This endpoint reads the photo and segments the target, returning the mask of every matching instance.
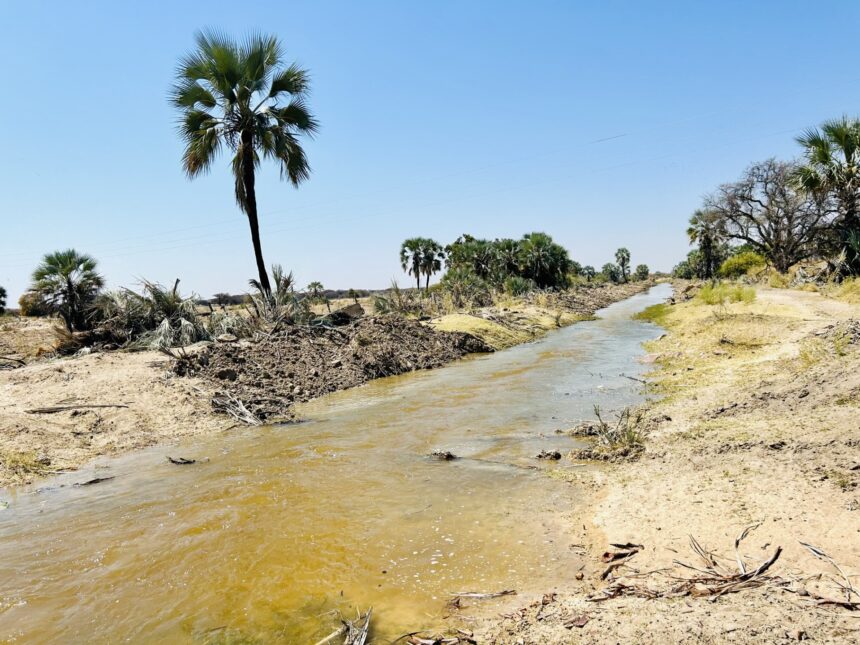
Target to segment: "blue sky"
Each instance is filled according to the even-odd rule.
[[[567,247],[578,261],[600,267],[623,244],[634,260],[666,271],[686,254],[685,221],[707,191],[738,176],[748,163],[772,156],[796,157],[795,134],[829,117],[860,113],[860,74],[855,43],[860,29],[860,3],[852,2],[403,2],[37,2],[0,2],[0,54],[7,70],[0,119],[4,126],[0,174],[0,277],[13,302],[26,287],[29,274],[43,252],[71,246],[96,256],[111,286],[134,286],[139,277],[169,283],[179,276],[183,289],[208,296],[217,291],[243,292],[255,272],[247,222],[234,203],[226,156],[209,176],[188,182],[180,168],[181,144],[174,129],[176,115],[166,99],[177,59],[192,46],[195,29],[214,26],[239,37],[254,29],[279,35],[290,57],[312,70],[311,105],[323,127],[307,146],[314,174],[298,191],[279,181],[276,168],[265,165],[257,183],[265,258],[294,270],[301,285],[318,279],[331,288],[383,288],[394,278],[406,285],[396,257],[402,239],[425,235],[446,243],[465,232],[484,237],[518,236],[532,230],[545,230]]]

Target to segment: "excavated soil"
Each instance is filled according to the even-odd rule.
[[[309,400],[328,393],[357,386],[373,379],[442,366],[469,353],[492,352],[492,348],[481,340],[463,332],[440,332],[414,321],[391,316],[361,319],[343,327],[289,327],[261,340],[219,343],[211,345],[189,359],[177,362],[178,371],[199,376],[241,401],[248,410],[260,420],[289,420],[293,404]]]

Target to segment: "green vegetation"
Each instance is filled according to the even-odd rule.
[[[617,283],[621,282],[622,278],[621,271],[617,264],[609,263],[605,263],[602,268],[600,274],[606,281]]]
[[[620,274],[621,281],[628,282],[630,275],[630,251],[623,247],[617,250],[615,256]]]
[[[69,332],[84,330],[89,328],[91,322],[88,318],[89,310],[104,282],[103,277],[96,272],[97,261],[89,255],[77,253],[73,248],[46,254],[32,275],[31,291],[35,300],[43,302],[48,310],[60,316]]]
[[[331,311],[330,302],[326,296],[324,287],[320,281],[313,281],[306,288],[307,297],[312,304],[325,304],[330,314]]]
[[[750,303],[755,300],[755,291],[753,288],[740,285],[717,282],[704,285],[696,296],[696,300],[701,303],[708,305],[722,305],[739,302]]]
[[[5,314],[5,309],[7,296],[7,292],[5,288],[0,284],[0,315]]]
[[[749,166],[737,181],[723,184],[704,199],[704,207],[693,214],[688,231],[690,243],[698,245],[673,271],[674,277],[710,279],[718,274],[724,277],[740,277],[757,267],[770,266],[783,276],[792,266],[812,258],[827,260],[827,270],[818,272],[818,279],[829,277],[837,280],[860,273],[860,119],[843,117],[825,122],[820,129],[812,128],[796,140],[803,147],[804,163],[778,161],[772,158]],[[768,282],[787,287],[793,279],[768,275]]]
[[[670,305],[663,303],[657,303],[659,304],[652,305],[634,315],[632,319],[655,323],[659,325],[663,325],[671,311]]]
[[[639,264],[636,268],[634,274],[635,279],[641,281],[648,280],[650,273],[649,267],[644,264]]]
[[[844,265],[853,274],[860,274],[860,120],[843,117],[827,121],[818,129],[810,129],[796,140],[803,147],[806,163],[797,169],[796,175],[800,185],[812,195],[825,199],[828,212],[834,214],[833,232],[838,250],[844,255]]]
[[[591,282],[595,277],[597,275],[596,271],[594,267],[589,265],[585,265],[587,266],[582,267],[580,274],[584,277],[587,282]]]
[[[757,269],[764,269],[766,262],[764,257],[753,251],[744,251],[728,258],[721,264],[718,272],[721,277],[732,279],[741,277]]]
[[[310,168],[299,138],[303,135],[312,136],[319,126],[305,104],[309,83],[308,73],[294,64],[283,66],[283,50],[278,40],[271,36],[254,35],[239,44],[216,32],[197,33],[195,50],[181,60],[171,95],[172,104],[181,112],[180,130],[186,145],[182,163],[188,177],[193,178],[208,172],[223,147],[233,152],[232,167],[235,180],[235,199],[249,220],[261,292],[268,298],[272,291],[263,258],[259,229],[255,185],[255,174],[261,158],[272,159],[280,167],[281,175],[296,187],[310,175]]]
[[[446,248],[446,266],[450,272],[458,272],[457,281],[462,281],[464,272],[470,272],[477,278],[496,288],[500,288],[508,277],[519,277],[533,281],[538,289],[563,288],[568,285],[568,275],[573,266],[566,249],[553,241],[552,237],[544,233],[536,232],[524,235],[520,240],[507,239],[483,240],[465,234]]]
[[[421,290],[421,279],[422,275],[426,277],[425,288],[429,288],[430,276],[442,270],[442,261],[445,257],[444,249],[439,243],[432,239],[418,237],[405,240],[401,246],[400,253],[400,261],[402,269],[408,274],[415,278],[417,290]]]

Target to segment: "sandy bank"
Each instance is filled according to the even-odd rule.
[[[593,502],[570,532],[571,547],[589,552],[592,566],[585,570],[581,586],[557,597],[547,597],[499,619],[487,620],[478,632],[480,642],[505,643],[629,642],[646,643],[772,643],[811,639],[817,642],[857,642],[860,636],[859,614],[827,601],[860,601],[860,595],[845,593],[846,580],[833,564],[837,563],[855,588],[860,588],[860,312],[860,307],[806,292],[760,289],[754,303],[707,306],[690,302],[671,307],[664,318],[669,334],[648,347],[657,366],[651,377],[663,400],[651,406],[650,416],[665,419],[648,433],[645,452],[638,461],[606,466],[580,475],[572,485],[584,486]],[[692,549],[692,535],[727,575],[739,574],[738,558],[749,572],[782,550],[761,584],[729,586],[723,596],[710,594],[707,583],[686,583],[710,566]],[[645,547],[602,579],[609,566],[600,559],[611,543],[633,543]],[[800,542],[816,546],[834,561],[817,557]],[[735,541],[748,526],[750,530],[735,553]]]

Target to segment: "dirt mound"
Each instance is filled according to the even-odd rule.
[[[242,402],[253,415],[262,420],[291,419],[291,405],[332,392],[357,386],[373,379],[418,370],[439,367],[469,353],[494,351],[488,345],[468,334],[436,331],[417,322],[392,316],[361,319],[343,327],[323,327],[293,326],[256,341],[215,343],[196,355],[177,362],[176,367],[180,373],[199,375]]]

